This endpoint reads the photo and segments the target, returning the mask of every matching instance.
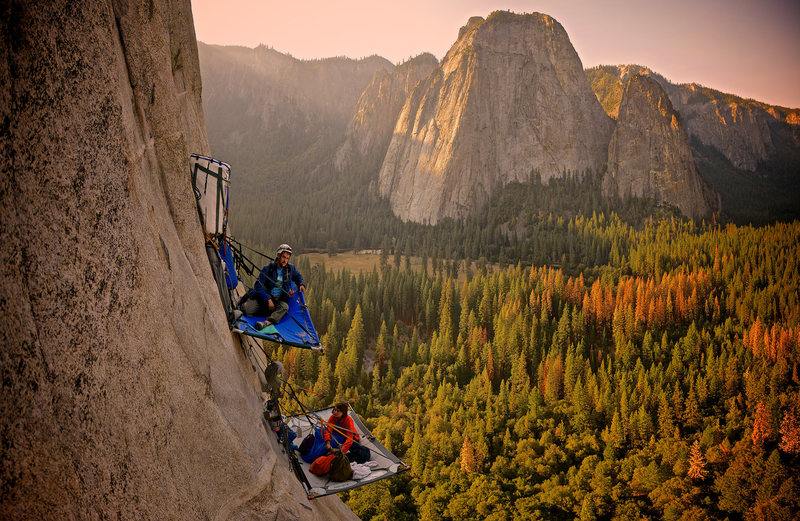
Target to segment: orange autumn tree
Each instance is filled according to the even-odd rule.
[[[770,436],[770,426],[771,420],[770,415],[763,401],[758,404],[755,418],[753,426],[752,439],[753,444],[760,447]]]
[[[800,453],[800,422],[796,411],[794,406],[785,412],[780,429],[781,441],[779,445],[780,450],[792,454],[796,454]]]
[[[471,473],[476,472],[478,468],[478,459],[470,439],[469,436],[465,436],[460,455],[460,467],[462,471],[468,474]]]
[[[708,472],[706,468],[706,462],[698,441],[696,439],[690,449],[689,465],[688,476],[693,479],[698,480],[704,479]]]

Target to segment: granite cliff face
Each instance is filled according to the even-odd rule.
[[[698,138],[704,144],[716,148],[736,167],[748,171],[755,172],[759,164],[765,161],[776,152],[775,136],[771,127],[771,123],[786,123],[797,118],[800,110],[793,111],[777,107],[770,107],[760,103],[745,100],[708,89],[696,84],[688,84],[675,89],[676,107],[685,119],[687,131]],[[796,141],[795,145],[800,147],[800,141]]]
[[[445,217],[462,217],[481,207],[498,184],[527,179],[535,169],[545,181],[568,170],[582,172],[587,169],[601,169],[606,162],[608,143],[614,124],[603,111],[587,82],[579,59],[563,28],[551,17],[541,14],[516,15],[497,11],[486,19],[475,17],[460,31],[459,38],[433,73],[413,91],[400,112],[379,177],[379,194],[389,198],[394,213],[405,220],[436,222]]]
[[[724,93],[695,84],[673,84],[662,76],[644,67],[632,65],[600,66],[586,70],[587,77],[606,111],[615,119],[621,100],[621,93],[628,78],[633,74],[647,75],[656,80],[667,93],[673,106],[680,114],[688,133],[697,137],[704,145],[713,147],[725,156],[735,167],[752,172],[756,171],[759,164],[769,159],[784,140],[776,134],[782,131],[792,136],[789,140],[794,147],[800,147],[800,128],[792,129],[800,126],[800,110],[774,106]]]
[[[438,63],[437,58],[426,52],[389,70],[383,69],[377,72],[360,96],[356,104],[354,113],[348,125],[344,143],[338,148],[333,162],[339,171],[345,170],[356,163],[369,170],[379,168],[384,157],[399,113],[409,95],[419,82],[426,78]]]
[[[0,167],[0,261],[4,267],[0,287],[0,369],[3,381],[0,434],[0,519],[122,518],[127,519],[355,519],[337,498],[309,503],[262,423],[257,378],[227,326],[208,263],[187,170],[189,152],[209,152],[200,101],[200,75],[189,0],[156,0],[144,4],[122,0],[67,2],[6,2],[0,27]]]
[[[653,198],[679,208],[683,214],[693,218],[698,218],[720,210],[719,197],[700,176],[695,167],[689,142],[678,115],[665,92],[655,80],[645,75],[633,74],[628,79],[619,109],[617,125],[610,142],[608,156],[608,170],[603,180],[603,195],[635,196]]]

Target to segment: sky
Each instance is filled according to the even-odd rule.
[[[457,38],[459,28],[472,16],[486,17],[495,10],[508,10],[518,13],[540,12],[552,16],[564,27],[584,66],[630,64],[644,65],[675,83],[697,83],[725,92],[775,105],[800,109],[800,0],[391,0],[191,0],[197,39],[205,43],[254,47],[263,44],[300,59],[310,59],[343,56],[357,59],[376,54],[398,63],[427,51],[441,60]]]

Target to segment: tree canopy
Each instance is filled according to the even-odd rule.
[[[326,395],[308,395],[307,405],[326,405],[340,399],[350,399],[375,436],[413,468],[411,472],[365,490],[356,489],[343,496],[361,519],[739,519],[795,519],[800,511],[800,376],[798,372],[800,337],[800,222],[759,227],[692,223],[668,217],[633,226],[614,215],[552,219],[553,236],[574,237],[577,264],[552,265],[549,251],[531,251],[547,261],[494,267],[487,263],[461,262],[440,252],[429,271],[422,272],[388,260],[370,273],[332,272],[299,260],[308,284],[307,299],[326,351],[324,356],[301,350],[276,348],[293,382]]]

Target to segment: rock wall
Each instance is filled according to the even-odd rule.
[[[0,372],[2,379],[0,442],[0,519],[122,518],[127,519],[355,519],[336,497],[309,502],[262,423],[257,380],[235,337],[229,333],[208,264],[188,174],[188,154],[209,152],[200,101],[200,75],[189,0],[48,2],[4,2],[0,35],[0,257],[4,272],[0,284]]]
[[[776,151],[775,125],[794,129],[791,133],[798,135],[796,128],[800,123],[800,109],[790,109],[771,105],[721,92],[695,84],[675,84],[647,68],[633,65],[597,66],[586,71],[587,77],[606,111],[613,117],[617,117],[622,91],[629,77],[633,74],[647,75],[656,80],[667,93],[674,108],[679,112],[688,134],[696,136],[704,145],[713,147],[722,153],[735,167],[753,172],[757,171],[759,164],[769,159]],[[795,138],[791,146],[800,148],[800,140]]]
[[[737,168],[754,172],[760,162],[766,161],[776,150],[769,124],[777,120],[762,107],[754,103],[748,103],[731,96],[712,95],[710,90],[695,84],[689,84],[672,89],[671,99],[685,121],[687,132],[698,137],[703,144],[716,148]]]
[[[693,218],[705,216],[720,209],[719,198],[697,172],[685,130],[667,95],[657,82],[649,76],[634,74],[629,77],[622,98],[616,127],[610,142],[608,156],[608,170],[603,180],[603,195],[634,196],[652,198],[679,208],[683,214]]]
[[[607,148],[613,125],[588,86],[580,61],[562,26],[549,16],[541,14],[516,15],[508,12],[497,12],[485,19],[475,17],[460,31],[459,38],[434,72],[414,90],[401,111],[379,177],[379,193],[389,199],[395,214],[405,220],[436,222],[445,217],[462,217],[481,207],[498,184],[527,179],[535,169],[545,181],[564,172],[603,168],[607,158]]]
[[[385,155],[399,113],[409,95],[419,82],[425,79],[436,66],[438,62],[432,54],[424,53],[389,70],[381,70],[377,72],[370,83],[362,93],[356,105],[354,113],[348,125],[344,143],[337,149],[334,159],[335,166],[340,172],[358,164],[369,170],[378,169]]]

